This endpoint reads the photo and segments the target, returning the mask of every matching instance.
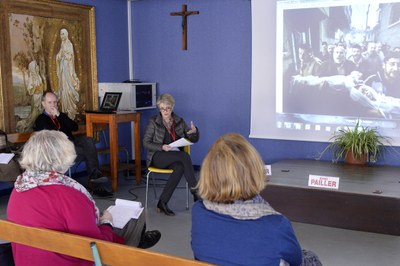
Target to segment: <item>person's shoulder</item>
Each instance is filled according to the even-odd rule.
[[[90,203],[90,199],[81,191],[73,187],[68,186],[64,185],[50,185],[47,189],[45,185],[44,188],[49,190],[53,196],[53,198],[57,198],[61,201],[69,201],[70,203],[75,202],[81,204],[84,202]]]
[[[198,200],[200,201],[195,202],[192,207],[192,221],[193,225],[199,226],[200,225],[210,221],[218,221],[226,218],[221,216],[224,216],[218,213],[207,209],[204,204],[202,200]],[[228,219],[234,219],[230,217],[229,217]]]
[[[69,117],[66,113],[60,112],[59,117],[58,115],[58,119],[62,122],[60,123],[68,123],[74,127],[76,127],[76,129],[72,129],[72,131],[76,131],[78,126],[78,123]]]
[[[322,68],[327,68],[333,65],[334,65],[334,64],[333,60],[329,59],[329,60],[322,62],[321,67]]]
[[[60,112],[59,117],[65,118],[69,118],[67,114],[63,112]]]
[[[46,118],[47,116],[44,112],[40,114],[39,114],[36,119],[36,121],[42,120]]]
[[[83,193],[76,189],[72,187],[62,184],[50,184],[52,185],[42,186],[41,185],[41,189],[46,190],[53,191],[51,192],[55,194],[62,193],[69,193],[76,194],[74,193],[82,194],[84,194]]]
[[[161,123],[162,125],[162,118],[160,114],[156,114],[149,118],[149,123],[154,123],[159,124]]]
[[[49,123],[47,121],[48,116],[44,113],[41,113],[35,120],[33,127],[33,130],[36,131],[42,130],[45,125],[45,124]]]
[[[204,200],[200,200],[196,202],[195,202],[192,207],[192,215],[199,215],[197,214],[201,213],[205,211],[209,211],[205,208],[203,201]]]
[[[201,209],[205,209],[205,207],[203,201],[204,200],[199,200],[194,203],[192,208]]]
[[[175,113],[172,114],[172,115],[175,122],[175,123],[179,123],[184,121],[182,117],[181,117]]]
[[[271,226],[273,226],[277,228],[286,228],[291,227],[291,223],[289,219],[285,216],[281,214],[277,213],[278,214],[273,214],[261,217],[260,219],[267,223]]]
[[[160,114],[158,114],[160,113],[156,114],[150,117],[149,120],[156,120],[161,118]]]
[[[350,66],[355,67],[356,65],[353,61],[346,59],[345,60],[345,64],[349,65]]]

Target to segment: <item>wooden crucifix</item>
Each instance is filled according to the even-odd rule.
[[[169,14],[172,16],[181,16],[182,18],[182,50],[187,50],[187,18],[190,14],[191,15],[199,14],[199,11],[187,11],[187,6],[188,5],[184,4],[182,6],[182,11],[180,12],[173,12]]]

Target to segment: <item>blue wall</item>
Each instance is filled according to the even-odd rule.
[[[158,83],[159,93],[170,92],[176,99],[175,111],[188,121],[193,120],[200,130],[201,134],[200,142],[191,149],[194,164],[200,164],[211,144],[221,135],[228,132],[237,132],[245,136],[249,136],[250,120],[251,71],[251,1],[247,0],[141,0],[132,2],[132,7],[134,77],[144,81],[153,81]],[[76,0],[72,2],[96,6],[96,16],[98,75],[99,82],[119,82],[129,78],[127,32],[127,2],[123,0]],[[251,143],[257,148],[266,163],[270,163],[284,159],[313,159],[326,147],[327,143],[273,140],[250,139]],[[198,10],[201,14],[188,16],[188,51],[181,50],[181,18],[169,16],[171,12],[180,11],[182,4],[188,4],[188,10]],[[399,148],[384,155],[380,164],[399,165]],[[142,112],[142,134],[149,116],[155,114],[155,110]],[[125,130],[120,130],[120,140],[130,145],[130,140]],[[322,159],[330,160],[328,153]],[[142,150],[143,159],[146,151]],[[276,67],[271,63],[271,69]]]
[[[221,135],[228,132],[236,132],[248,137],[250,128],[251,62],[251,0],[138,0],[131,2],[132,8],[134,77],[146,81],[158,82],[159,93],[170,92],[176,99],[175,111],[187,121],[193,120],[200,130],[201,136],[199,143],[192,148],[193,164],[200,165],[211,144]],[[120,82],[129,78],[127,0],[66,0],[70,2],[95,6],[98,82]],[[274,140],[250,139],[251,143],[257,148],[266,163],[271,163],[284,159],[313,159],[328,145],[326,143]],[[169,16],[171,12],[180,11],[182,4],[188,4],[188,10],[197,10],[201,14],[188,16],[188,51],[181,50],[181,18]],[[378,163],[389,165],[400,165],[400,148],[390,149]],[[119,126],[119,140],[123,144],[131,148],[130,129],[129,124]],[[149,116],[157,113],[153,111],[143,111],[141,125],[142,135]],[[329,154],[325,154],[323,160],[330,160]],[[145,158],[145,152],[142,147],[142,158]],[[275,66],[271,63],[272,71]]]

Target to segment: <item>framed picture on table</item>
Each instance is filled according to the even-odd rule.
[[[0,6],[0,128],[9,133],[32,131],[33,124],[37,116],[42,112],[41,99],[43,92],[52,91],[57,95],[59,102],[59,109],[77,122],[84,122],[84,109],[92,109],[98,106],[95,19],[93,6],[82,5],[46,0],[1,0]]]
[[[116,111],[119,105],[119,104],[122,94],[121,92],[106,92],[103,99],[100,109],[101,110],[103,110]]]

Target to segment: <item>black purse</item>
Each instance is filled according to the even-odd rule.
[[[0,153],[14,153],[14,156],[11,161],[7,164],[0,164],[0,181],[5,182],[14,182],[17,178],[22,172],[22,170],[20,166],[18,161],[19,157],[19,152],[17,151],[13,151],[13,150],[9,142],[8,143],[7,135],[4,131],[0,130]]]
[[[10,145],[7,138],[7,134],[4,131],[0,130],[0,153],[10,153],[11,151]]]
[[[12,253],[11,243],[1,243],[0,241],[0,265],[5,266],[14,266],[13,254]]]

